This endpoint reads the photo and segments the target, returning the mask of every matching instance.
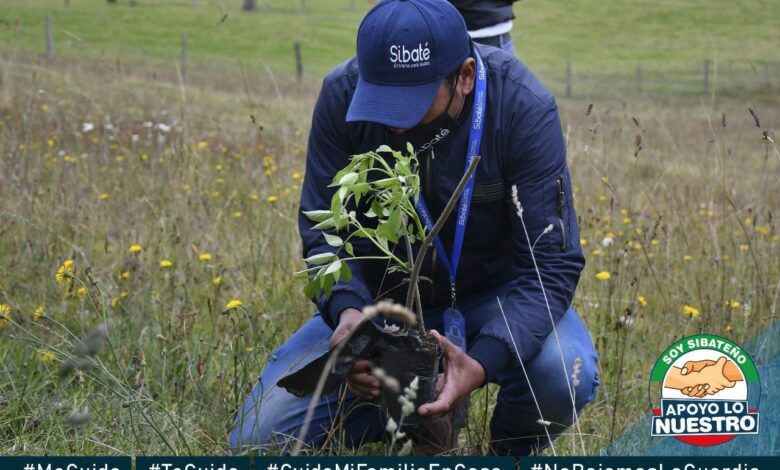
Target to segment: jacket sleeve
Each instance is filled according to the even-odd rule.
[[[566,151],[556,104],[551,96],[547,102],[539,101],[513,123],[504,165],[509,192],[506,196],[510,222],[515,270],[518,274],[514,285],[503,303],[503,308],[509,327],[501,316],[485,323],[468,353],[483,365],[489,380],[501,371],[519,365],[519,359],[526,363],[538,353],[542,343],[570,306],[585,261],[580,244],[579,231],[573,205],[570,178],[566,162]],[[518,216],[512,195],[512,186],[517,187],[517,199],[522,206],[522,219]]]
[[[348,164],[350,155],[354,153],[350,139],[349,127],[345,120],[347,105],[347,93],[330,77],[325,79],[314,110],[309,138],[306,165],[306,170],[301,193],[300,211],[298,217],[304,258],[335,249],[326,243],[321,231],[311,229],[316,224],[303,214],[304,211],[321,210],[328,209],[335,189],[327,187],[336,173]],[[348,262],[353,275],[349,282],[341,281],[335,285],[329,298],[322,293],[314,300],[324,320],[332,329],[338,324],[341,312],[348,307],[359,309],[372,302],[372,296],[363,279],[361,263]],[[364,248],[358,241],[354,241],[355,251],[357,255]]]

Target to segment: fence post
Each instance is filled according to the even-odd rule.
[[[636,69],[637,91],[637,93],[641,94],[643,86],[642,81],[642,71],[641,64],[637,62]]]
[[[52,21],[50,16],[46,16],[45,21],[46,50],[46,58],[50,60],[54,58],[53,43]]]
[[[704,60],[703,81],[704,92],[705,94],[709,93],[709,82],[710,66],[710,62],[709,58]]]
[[[565,97],[570,98],[572,94],[572,75],[571,64],[570,60],[567,60],[566,67],[566,88]]]
[[[294,49],[296,65],[296,78],[298,83],[300,84],[302,79],[303,70],[303,66],[301,52],[301,45],[299,41],[294,42]]]
[[[182,35],[181,49],[180,58],[180,65],[182,78],[186,80],[187,72],[187,66],[188,44],[188,33],[184,32]]]

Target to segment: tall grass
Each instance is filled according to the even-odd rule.
[[[110,64],[72,62],[46,65],[23,57],[5,57],[0,64],[0,302],[11,307],[12,320],[0,327],[0,452],[34,454],[218,454],[227,452],[225,433],[235,411],[256,380],[267,358],[314,310],[291,273],[301,268],[296,206],[304,165],[307,128],[315,91],[311,87],[274,89],[270,75],[260,70],[247,80],[216,73],[189,77],[186,85],[169,78],[148,79],[152,70],[118,71]],[[594,452],[648,413],[646,390],[650,367],[664,347],[683,335],[705,331],[743,342],[775,319],[780,281],[780,231],[772,214],[777,214],[780,158],[771,140],[778,118],[776,101],[749,103],[761,120],[758,127],[744,102],[716,100],[662,105],[644,101],[561,102],[582,241],[588,260],[574,303],[597,343],[603,384],[596,401],[583,413],[579,433],[564,436],[558,454],[573,448]],[[473,396],[470,424],[462,436],[464,452],[484,453],[496,387],[490,385]],[[71,374],[62,374],[62,365],[79,357],[79,344],[103,323],[107,332],[106,348]],[[73,259],[77,281],[73,288],[55,283],[55,273],[66,259]],[[78,427],[71,414],[88,409],[90,421]],[[34,320],[39,305],[46,315]],[[362,452],[385,452],[372,446]],[[335,445],[327,452],[346,452]]]

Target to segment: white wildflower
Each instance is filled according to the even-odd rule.
[[[614,239],[611,237],[607,236],[603,238],[601,243],[604,248],[608,247],[614,244]]]
[[[88,133],[94,130],[94,124],[89,122],[85,122],[82,126],[82,133]]]

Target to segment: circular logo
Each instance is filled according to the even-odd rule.
[[[748,353],[735,343],[722,337],[711,335],[697,335],[681,339],[665,350],[656,363],[651,374],[649,396],[653,412],[651,436],[671,436],[683,442],[699,446],[709,446],[722,444],[741,434],[757,434],[759,429],[758,403],[760,396],[760,383],[757,370]]]

